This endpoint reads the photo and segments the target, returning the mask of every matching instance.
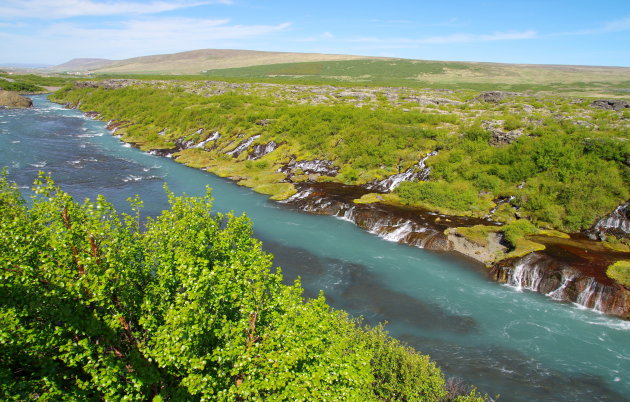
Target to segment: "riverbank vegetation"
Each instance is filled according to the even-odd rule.
[[[619,261],[615,263],[609,267],[606,273],[609,277],[615,280],[619,283],[627,287],[630,287],[630,261],[625,260],[623,261]]]
[[[272,256],[262,251],[260,242],[252,237],[251,223],[245,216],[213,214],[210,189],[205,197],[194,198],[169,194],[170,208],[155,218],[141,218],[142,200],[130,199],[132,214],[120,214],[102,197],[79,205],[48,178],[41,175],[30,203],[23,201],[16,186],[0,176],[0,395],[3,400],[329,400],[363,400],[484,401],[473,389],[460,396],[449,391],[442,372],[426,357],[388,336],[381,326],[370,328],[327,305],[323,295],[305,301],[299,281],[289,286],[283,284],[280,268],[272,268]]]
[[[67,77],[53,76],[48,77],[34,74],[17,74],[1,73],[0,71],[0,89],[22,93],[41,93],[50,92],[43,87],[61,87],[77,80],[76,79]]]
[[[291,183],[305,180],[334,181],[354,185],[363,185],[417,167],[418,161],[433,150],[438,152],[425,162],[431,170],[427,180],[405,182],[387,197],[388,202],[407,204],[456,215],[487,216],[505,224],[524,217],[538,227],[574,232],[588,227],[629,198],[630,178],[630,109],[608,110],[591,106],[592,100],[537,93],[498,93],[488,96],[469,90],[450,91],[416,90],[408,88],[311,86],[193,81],[163,81],[111,80],[102,85],[97,83],[67,88],[55,94],[52,99],[99,113],[100,119],[119,121],[117,134],[145,150],[158,149],[172,152],[177,160],[233,179],[277,198],[287,197],[294,193]],[[294,169],[287,171],[293,161],[323,161],[335,167],[336,171]],[[273,151],[258,155],[252,150],[257,146],[261,148],[274,143]],[[217,139],[208,140],[216,132]]]

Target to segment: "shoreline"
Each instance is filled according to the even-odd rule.
[[[499,223],[486,219],[441,214],[415,207],[409,207],[378,202],[370,203],[359,203],[353,202],[371,191],[363,187],[347,185],[334,182],[302,182],[292,184],[298,192],[281,201],[304,212],[323,215],[332,215],[350,221],[359,227],[386,240],[426,249],[457,254],[477,264],[485,264],[488,278],[515,288],[538,292],[558,301],[572,303],[626,320],[630,319],[630,290],[606,276],[606,264],[611,258],[600,258],[607,254],[629,259],[630,253],[607,251],[592,253],[587,260],[578,251],[580,247],[588,247],[584,250],[603,248],[600,242],[579,238],[577,247],[570,244],[578,234],[572,234],[568,240],[543,236],[536,237],[536,241],[542,243],[543,248],[493,262],[492,258],[502,246],[498,238],[490,247],[479,244],[460,234],[448,231],[458,227],[470,227],[481,224],[499,226]],[[112,120],[107,123],[107,129],[123,142],[149,153],[179,161],[178,152],[188,149],[195,144],[182,144],[181,149],[142,149],[137,143],[125,141],[115,131],[133,122]],[[236,184],[257,190],[240,177],[221,176],[205,168],[178,161],[186,166],[198,168],[212,174],[229,179]],[[100,113],[92,111],[83,112],[87,117],[100,120]],[[600,263],[588,270],[588,264],[598,259]],[[69,108],[79,109],[80,105],[64,104]]]

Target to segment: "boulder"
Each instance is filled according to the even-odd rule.
[[[13,108],[28,108],[32,106],[32,102],[31,99],[22,96],[15,92],[10,91],[0,90],[0,107]]]
[[[593,107],[608,110],[612,110],[619,111],[630,107],[630,103],[626,101],[617,99],[602,99],[600,100],[596,100],[592,102],[590,106]]]
[[[491,145],[496,146],[505,145],[513,143],[516,139],[524,134],[522,127],[517,129],[506,132],[500,129],[505,121],[499,120],[491,120],[489,121],[482,121],[482,127],[490,133],[490,139],[489,141]]]
[[[489,91],[487,92],[482,92],[480,95],[473,99],[475,101],[486,102],[497,103],[506,98],[510,96],[515,96],[520,94],[514,92],[496,91]]]

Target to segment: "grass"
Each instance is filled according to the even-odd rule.
[[[454,228],[456,232],[460,234],[472,242],[478,245],[483,246],[488,246],[488,236],[492,233],[496,233],[500,231],[500,227],[494,226],[480,225],[476,225],[471,227],[460,227]],[[451,229],[447,229],[447,231],[451,231]]]
[[[365,59],[348,60],[325,60],[253,65],[242,67],[209,69],[203,72],[191,70],[189,66],[180,72],[178,63],[160,72],[150,72],[149,68],[116,72],[98,72],[94,75],[99,78],[119,78],[126,77],[146,80],[167,79],[183,81],[200,80],[215,80],[235,82],[249,82],[314,85],[332,85],[344,87],[351,87],[356,85],[481,91],[498,90],[520,92],[551,92],[579,96],[594,96],[627,97],[630,86],[630,68],[567,66],[539,66],[508,64],[430,61],[399,59]]]
[[[613,279],[621,284],[626,287],[630,287],[630,261],[626,260],[622,260],[615,263],[608,267],[607,272],[606,271],[607,276]]]
[[[400,59],[382,60],[366,60],[325,61],[297,63],[284,63],[234,68],[207,70],[205,74],[207,78],[250,80],[269,82],[320,85],[324,84],[339,85],[398,86],[420,88],[468,89],[477,91],[497,90],[525,92],[538,91],[548,91],[568,93],[602,93],[613,96],[627,96],[624,90],[630,88],[630,68],[583,67],[571,66],[533,66],[485,63],[426,61]]]
[[[541,228],[556,228],[566,231],[576,231],[590,226],[595,219],[608,213],[628,198],[629,171],[623,162],[630,149],[628,126],[618,112],[597,110],[591,107],[589,100],[543,95],[516,96],[499,103],[424,104],[423,99],[471,100],[479,92],[461,91],[452,94],[441,91],[358,87],[348,96],[336,96],[345,91],[335,87],[244,85],[202,81],[141,82],[118,90],[86,88],[64,89],[53,96],[60,101],[81,105],[82,109],[100,111],[102,118],[136,123],[120,130],[125,140],[136,143],[141,149],[170,148],[179,140],[198,142],[217,130],[222,136],[204,149],[189,149],[178,155],[180,162],[212,172],[265,192],[286,192],[287,186],[274,186],[284,179],[277,169],[291,160],[332,160],[340,173],[334,177],[318,176],[296,170],[291,180],[333,181],[357,186],[409,169],[431,150],[440,151],[425,162],[432,169],[428,182],[403,182],[394,193],[380,200],[377,195],[367,195],[356,202],[400,203],[452,215],[483,217],[493,212],[492,218],[505,223],[506,238],[516,250],[516,240]],[[246,152],[235,159],[225,153],[255,134],[260,136],[254,143],[263,145],[273,141],[282,146],[259,160],[248,162]],[[483,127],[484,121],[497,121],[501,130],[522,129],[524,134],[512,144],[496,146],[490,143],[490,133]],[[311,103],[304,101],[314,94],[327,94],[326,101]],[[524,219],[530,219],[534,227],[522,227]],[[509,199],[494,212],[496,201]],[[524,112],[523,104],[529,104],[532,111]],[[309,65],[314,70],[324,67]]]

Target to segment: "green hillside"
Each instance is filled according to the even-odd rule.
[[[599,94],[604,93],[615,96],[627,96],[630,85],[630,68],[571,66],[518,65],[485,63],[426,61],[400,59],[328,61],[263,65],[237,68],[208,70],[204,72],[208,78],[226,78],[284,83],[301,83],[310,84],[399,86],[433,88],[486,90],[535,91],[555,91],[567,93],[584,93]]]

